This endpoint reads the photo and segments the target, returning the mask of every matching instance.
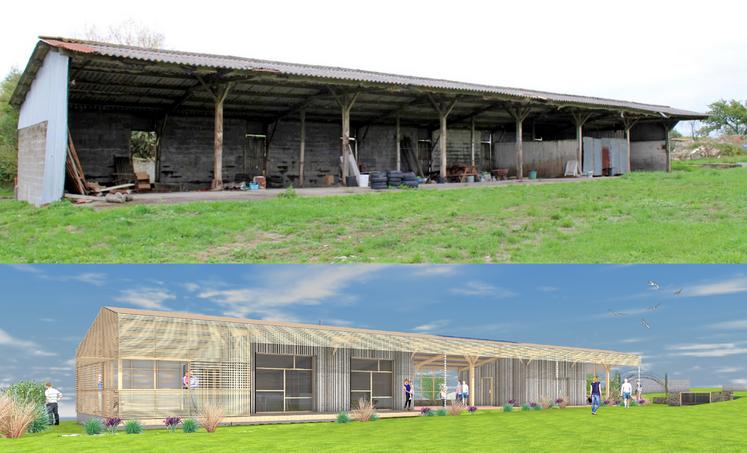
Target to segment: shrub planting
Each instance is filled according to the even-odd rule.
[[[177,427],[181,422],[181,418],[179,417],[166,417],[163,422],[166,427],[172,432],[176,431]]]
[[[507,403],[503,405],[503,412],[512,412],[514,407],[513,404]]]
[[[34,421],[37,414],[37,406],[31,402],[20,401],[6,394],[0,396],[0,435],[10,438],[19,438],[25,434],[30,426]]]
[[[347,412],[343,411],[342,411],[340,412],[339,412],[336,418],[336,423],[341,424],[346,424],[350,422],[351,420],[350,416]]]
[[[521,405],[521,410],[524,411],[528,411],[532,409],[530,405],[527,403],[525,403]]]
[[[27,429],[27,433],[37,433],[45,431],[49,426],[49,415],[45,406],[46,405],[37,404],[35,407],[35,415],[33,421],[29,425]]]
[[[435,411],[435,415],[438,416],[444,416],[448,415],[448,411],[447,409],[442,407]]]
[[[641,405],[643,405],[647,403],[648,402],[644,399],[642,398],[638,400],[638,404]]]
[[[467,410],[470,414],[474,414],[478,409],[476,406],[469,406],[467,409]]]
[[[139,421],[135,420],[128,420],[130,421],[126,421],[124,425],[124,429],[127,434],[141,434],[143,431],[143,427],[142,425]]]
[[[118,417],[107,417],[104,421],[104,425],[107,430],[112,434],[114,434],[117,432],[119,425],[122,421],[122,419]]]
[[[183,432],[188,433],[194,433],[198,430],[199,426],[199,424],[196,419],[190,418],[183,420],[182,427]]]
[[[424,416],[428,416],[431,412],[433,412],[430,407],[424,407],[420,409],[420,414]]]
[[[352,411],[352,415],[354,419],[361,422],[374,421],[378,419],[378,417],[374,405],[370,401],[364,400],[362,397],[358,402],[358,407]]]
[[[555,400],[555,404],[557,407],[562,409],[567,407],[568,405],[568,403],[564,398],[560,397],[562,398],[558,398]]]
[[[511,400],[508,400],[508,404],[512,405],[512,407],[516,407],[516,408],[520,407],[520,405],[518,401],[513,399],[509,399]]]
[[[92,418],[87,420],[84,424],[84,429],[87,435],[97,435],[102,433],[104,429],[102,422],[97,418]]]
[[[215,432],[222,421],[224,417],[224,412],[222,407],[211,404],[205,404],[198,419],[201,426],[209,433]]]
[[[456,415],[460,415],[466,408],[466,406],[462,403],[457,401],[453,401],[451,405],[448,406],[448,410],[450,414],[456,416]]]

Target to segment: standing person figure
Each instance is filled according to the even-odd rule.
[[[593,381],[590,387],[591,401],[592,411],[592,415],[596,415],[596,413],[601,404],[601,385],[597,376],[594,376]]]
[[[639,401],[643,399],[643,392],[642,385],[640,379],[636,381],[638,382],[637,383],[636,388],[637,400],[639,400]]]
[[[55,425],[59,425],[59,414],[58,403],[62,398],[62,394],[60,391],[53,387],[51,381],[46,383],[45,397],[46,407],[48,415],[50,419],[49,423]]]
[[[440,384],[440,396],[442,407],[446,407],[446,401],[448,393],[447,391],[447,387],[445,383]]]
[[[626,378],[623,383],[621,387],[621,396],[623,397],[624,403],[624,407],[628,409],[630,402],[632,395],[632,386],[629,382],[627,378]]]
[[[462,396],[463,398],[462,390],[462,386],[461,381],[458,380],[457,383],[455,391],[455,400],[458,402],[462,402]]]
[[[413,387],[411,382],[409,378],[405,378],[403,385],[403,389],[405,396],[404,410],[412,410]]]
[[[469,394],[470,390],[466,380],[462,381],[462,396],[463,402],[464,404],[468,404],[469,398]]]

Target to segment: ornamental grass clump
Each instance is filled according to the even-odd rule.
[[[196,433],[199,427],[199,424],[196,419],[190,418],[189,418],[182,421],[182,429],[184,433]]]
[[[529,404],[525,403],[524,402],[521,406],[521,410],[523,411],[527,411],[532,410],[531,406]]]
[[[342,412],[339,412],[336,418],[336,423],[341,424],[345,424],[350,423],[351,419],[350,415],[346,412],[344,411],[340,411]]]
[[[174,432],[176,431],[177,427],[181,422],[181,417],[177,417],[173,416],[175,417],[169,417],[165,418],[163,422],[166,427],[169,431]]]
[[[448,415],[448,411],[447,409],[442,407],[443,408],[439,408],[435,413],[436,416],[444,416]]]
[[[544,409],[542,408],[544,407],[540,404],[533,402],[531,403],[530,404],[531,410],[535,410],[536,411]]]
[[[50,424],[49,421],[49,415],[46,408],[44,404],[37,404],[36,407],[34,420],[30,423],[27,429],[27,433],[39,433],[47,430]]]
[[[97,418],[91,418],[84,423],[84,429],[87,435],[98,435],[102,433],[104,429],[102,422]]]
[[[2,394],[0,397],[0,435],[10,438],[20,438],[26,433],[29,427],[35,420],[37,413],[37,407],[34,403],[20,401],[8,395]]]
[[[503,412],[512,412],[514,407],[513,404],[507,403],[503,405]]]
[[[374,421],[378,419],[378,415],[373,404],[369,401],[365,400],[362,397],[358,402],[358,407],[352,411],[352,415],[355,420],[362,422]]]
[[[209,433],[214,433],[224,418],[224,412],[222,407],[211,404],[205,404],[198,419],[201,426]]]
[[[143,431],[143,427],[141,423],[139,421],[135,420],[129,420],[124,423],[124,429],[126,434],[141,434]]]
[[[122,422],[122,419],[118,417],[107,417],[104,421],[104,425],[107,430],[112,434],[116,434],[118,427]]]
[[[453,401],[451,405],[448,406],[448,410],[450,414],[454,416],[461,415],[461,414],[466,408],[465,404],[461,402],[455,401]]]

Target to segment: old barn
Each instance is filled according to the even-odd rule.
[[[127,46],[62,38],[40,37],[11,102],[20,109],[17,198],[39,205],[61,199],[65,190],[87,192],[92,182],[102,187],[136,181],[134,173],[147,173],[146,182],[158,191],[219,190],[261,175],[270,187],[314,187],[347,183],[362,172],[408,170],[432,181],[479,180],[485,175],[552,178],[568,175],[617,175],[637,170],[669,170],[669,133],[678,121],[704,118],[702,114],[665,106],[330,67]],[[133,155],[144,138],[150,149],[142,168],[135,165]]]

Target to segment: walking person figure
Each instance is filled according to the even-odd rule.
[[[592,415],[596,415],[596,413],[601,404],[601,391],[600,389],[601,385],[597,376],[594,376],[593,381],[590,387],[591,401],[592,411]]]
[[[405,397],[404,410],[411,410],[412,408],[413,391],[413,387],[409,378],[405,378],[403,385],[403,389],[405,393]]]
[[[50,425],[59,425],[59,416],[58,403],[62,398],[62,394],[60,391],[53,387],[51,382],[46,382],[45,399],[47,412],[50,420]]]
[[[639,401],[643,399],[643,392],[642,385],[640,379],[636,381],[638,382],[637,383],[636,388],[637,400],[639,400]]]
[[[462,390],[462,386],[461,381],[458,380],[457,383],[455,391],[455,398],[457,402],[462,402],[462,396],[463,398]]]
[[[446,401],[448,392],[447,391],[447,387],[445,383],[440,384],[440,397],[442,405],[442,407],[446,407]]]
[[[462,403],[467,404],[469,400],[469,392],[470,390],[466,380],[462,382]]]
[[[630,402],[632,395],[632,386],[629,382],[627,378],[626,378],[623,383],[621,387],[621,396],[623,397],[624,401],[624,407],[628,409]]]

